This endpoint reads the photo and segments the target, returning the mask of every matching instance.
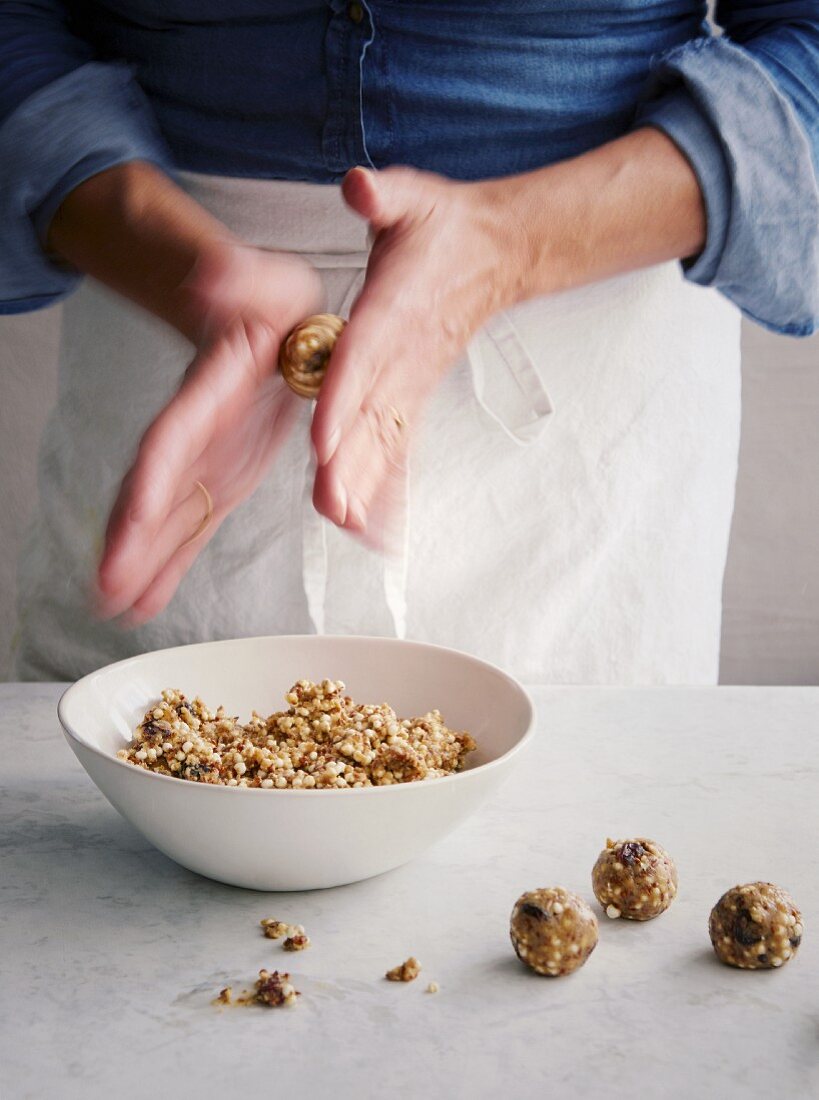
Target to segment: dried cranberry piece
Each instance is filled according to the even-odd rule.
[[[733,926],[733,937],[737,943],[743,946],[749,946],[760,941],[762,938],[758,925],[752,919],[750,913],[747,909],[739,910]]]
[[[625,863],[630,866],[637,862],[647,851],[639,842],[627,842],[620,847],[619,858]]]

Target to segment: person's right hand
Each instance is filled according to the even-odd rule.
[[[228,514],[254,491],[266,472],[294,420],[299,401],[276,370],[280,342],[293,326],[319,308],[320,282],[315,270],[295,258],[226,242],[208,250],[185,283],[181,294],[186,315],[184,328],[195,338],[199,348],[178,390],[143,435],[135,461],[123,481],[108,524],[105,547],[97,578],[96,611],[103,618],[121,615],[132,625],[152,618],[165,608],[189,568]],[[204,534],[185,546],[205,515],[206,502],[195,482],[205,485],[213,500],[213,517]]]

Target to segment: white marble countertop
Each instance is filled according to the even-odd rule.
[[[541,733],[525,764],[485,809],[416,863],[368,882],[325,892],[271,895],[242,891],[196,877],[148,846],[101,797],[61,739],[54,710],[60,688],[54,685],[0,685],[0,785],[0,1097],[229,1098],[253,1094],[316,1097],[506,1097],[799,1098],[819,1095],[819,689],[534,689]],[[513,901],[525,889],[561,883],[591,899],[590,869],[607,835],[657,838],[677,858],[681,893],[669,913],[645,925],[601,919],[601,942],[584,969],[554,981],[529,974],[512,954],[506,927]],[[779,971],[747,972],[722,967],[713,958],[706,927],[710,908],[726,887],[755,879],[773,880],[791,891],[806,917],[806,936],[797,958]],[[214,1008],[209,1000],[224,984],[243,989],[261,967],[289,968],[302,995],[293,1009]],[[306,925],[314,946],[291,956],[259,934],[258,921],[267,915]],[[411,953],[422,961],[423,975],[408,985],[387,983],[381,975]],[[424,992],[433,978],[441,992]]]

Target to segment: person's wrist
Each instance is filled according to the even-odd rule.
[[[502,307],[561,289],[571,281],[572,276],[568,269],[568,255],[561,256],[561,229],[565,229],[565,215],[548,217],[550,198],[545,176],[549,169],[542,169],[536,182],[533,173],[484,181],[476,185],[484,221],[487,225],[497,253],[497,277]]]
[[[215,328],[225,324],[237,311],[236,294],[239,263],[238,252],[243,247],[228,236],[215,235],[202,237],[191,250],[190,261],[181,279],[169,295],[166,320],[196,346],[200,346]]]
[[[704,202],[696,176],[684,156],[664,133],[647,126],[578,156],[525,174],[488,182],[483,186],[496,210],[495,216],[510,260],[517,270],[517,299],[559,292],[642,267],[696,254],[702,248],[706,232]]]
[[[144,162],[131,162],[115,166],[87,179],[68,194],[56,211],[47,234],[47,248],[80,271],[89,274],[150,311],[196,343],[200,336],[207,305],[188,292],[187,280],[199,267],[213,268],[232,240],[229,231],[157,168]]]

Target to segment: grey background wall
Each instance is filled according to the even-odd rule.
[[[746,322],[743,331],[743,416],[737,496],[723,596],[724,605],[721,680],[728,683],[819,684],[819,336],[802,341],[775,336]]]
[[[798,341],[773,336],[754,326],[744,326],[743,423],[737,500],[724,593],[722,681],[732,683],[819,683],[819,340]],[[21,536],[36,497],[36,449],[49,410],[56,397],[56,361],[59,309],[43,313],[0,319],[0,680],[10,678],[14,627],[14,577]]]

